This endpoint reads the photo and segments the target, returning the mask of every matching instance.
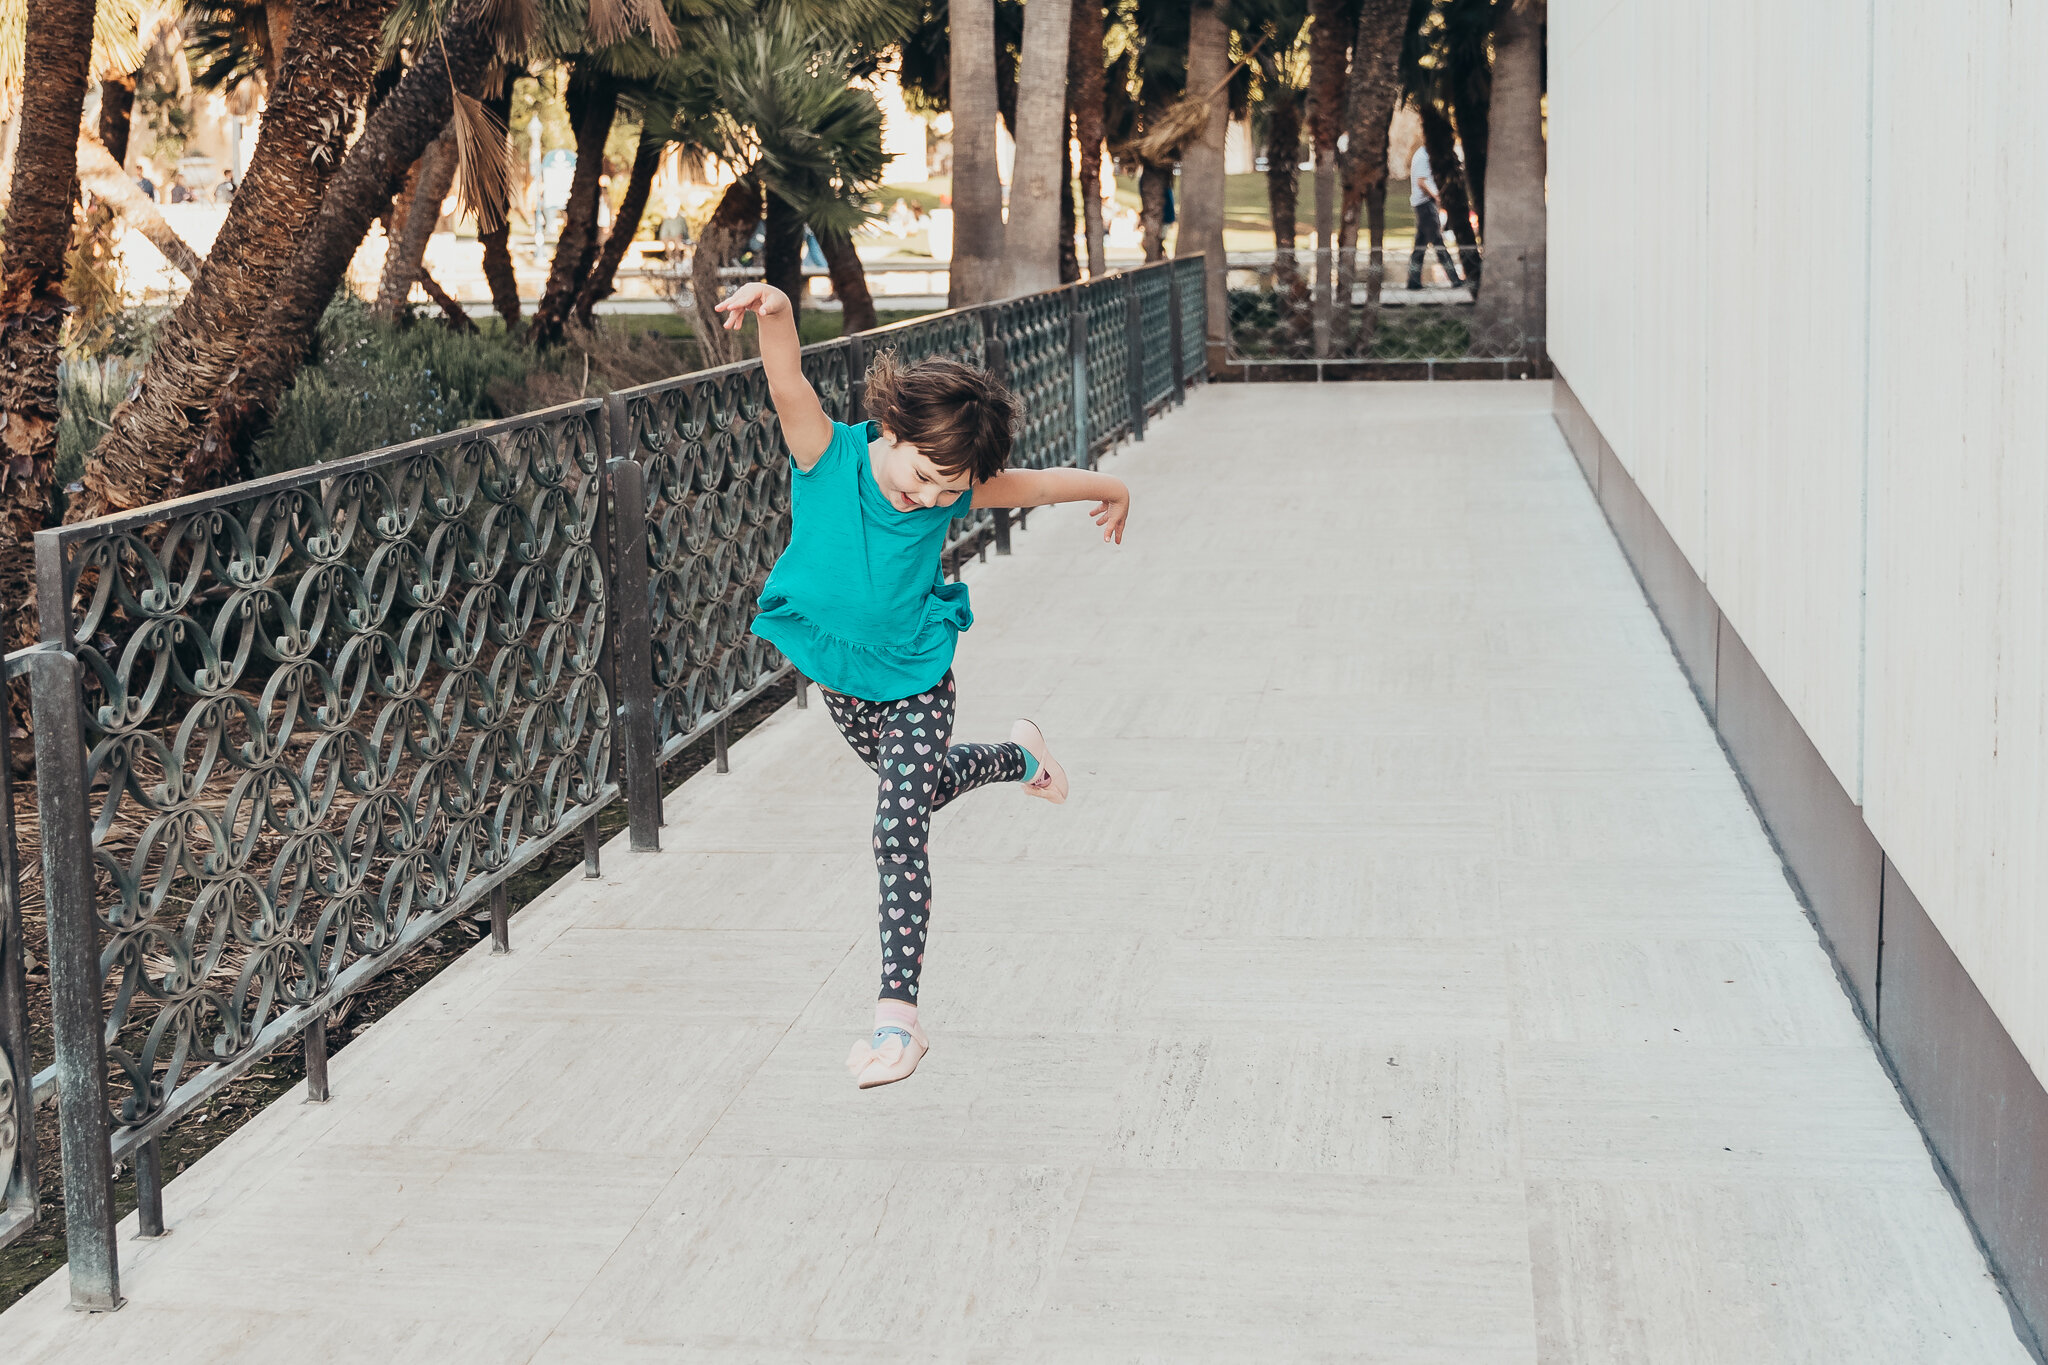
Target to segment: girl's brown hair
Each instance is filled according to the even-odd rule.
[[[951,477],[965,474],[976,484],[1006,468],[1015,430],[1023,418],[1022,407],[1014,393],[983,370],[949,358],[933,357],[904,366],[892,352],[883,352],[872,364],[866,377],[865,406],[869,415],[898,439],[916,447],[938,469]]]

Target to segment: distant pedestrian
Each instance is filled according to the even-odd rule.
[[[226,204],[230,203],[234,195],[236,188],[231,171],[223,170],[220,181],[215,187],[213,193],[213,199],[216,204]]]
[[[156,186],[145,169],[138,169],[135,180],[137,186],[147,198],[154,202],[157,196]]]
[[[1410,199],[1416,222],[1415,235],[1407,284],[1408,290],[1419,290],[1422,286],[1426,247],[1434,246],[1440,263],[1452,287],[1462,286],[1456,265],[1446,246],[1439,217],[1441,201],[1438,187],[1433,177],[1426,146],[1418,146],[1411,161]]]

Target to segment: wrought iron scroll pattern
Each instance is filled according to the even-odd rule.
[[[1181,362],[1183,376],[1191,379],[1202,375],[1206,368],[1206,292],[1203,260],[1198,257],[1173,262],[1174,284],[1179,294],[1181,309]]]
[[[1070,357],[1071,333],[1066,293],[1056,292],[1028,296],[990,306],[987,322],[1004,344],[1008,384],[1020,400],[1026,416],[1013,449],[1012,464],[1018,467],[1040,468],[1073,463],[1073,381]]]
[[[781,654],[750,631],[760,589],[791,533],[790,462],[760,363],[750,362],[628,390],[612,399],[625,405],[630,455],[643,465],[657,744],[664,760],[787,667]],[[847,347],[838,342],[806,351],[803,365],[828,414],[842,421],[850,406]]]
[[[1133,273],[1132,282],[1139,301],[1143,396],[1147,408],[1155,410],[1170,400],[1173,394],[1175,357],[1172,353],[1173,264],[1168,263],[1143,268]]]
[[[146,1125],[182,1088],[206,1089],[209,1071],[242,1058],[298,1007],[314,1006],[365,977],[479,897],[522,853],[560,838],[607,799],[611,698],[599,665],[607,615],[606,576],[593,540],[600,509],[596,402],[571,405],[41,535],[38,556],[55,555],[65,592],[43,597],[44,637],[70,639],[84,667],[85,804],[92,823],[114,1129]]]
[[[1086,363],[1090,453],[1100,454],[1130,432],[1130,395],[1128,371],[1130,347],[1126,282],[1122,277],[1112,276],[1078,286],[1087,333]]]

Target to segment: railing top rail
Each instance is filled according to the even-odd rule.
[[[592,414],[602,409],[604,399],[592,397],[453,429],[444,433],[172,499],[68,525],[37,531],[36,544],[68,547],[83,541],[102,539],[133,527],[154,525],[281,492],[312,486],[405,461],[421,455],[568,417]]]

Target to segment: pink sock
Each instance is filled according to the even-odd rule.
[[[909,1030],[915,1027],[917,1020],[917,1009],[916,1005],[884,997],[876,1002],[875,1019],[876,1027],[894,1026]]]

